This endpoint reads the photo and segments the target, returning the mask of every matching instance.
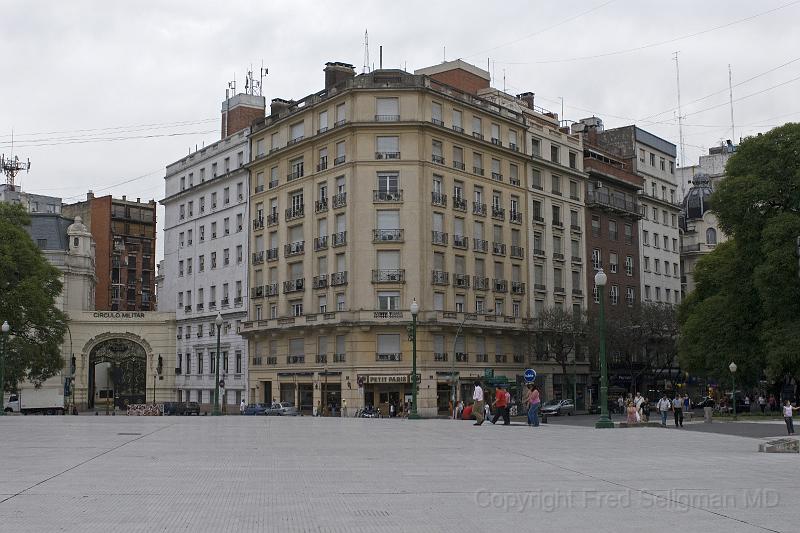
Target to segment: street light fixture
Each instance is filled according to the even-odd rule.
[[[2,353],[0,353],[0,416],[5,415],[4,401],[5,387],[5,370],[6,348],[6,343],[10,327],[7,321],[4,321],[0,328],[2,331]]]
[[[605,344],[605,328],[604,293],[608,278],[602,268],[597,271],[594,280],[597,288],[599,299],[599,339],[601,380],[600,383],[600,399],[601,415],[600,419],[596,422],[595,427],[599,429],[604,428],[614,428],[613,422],[610,418],[608,411],[608,377]]]
[[[220,334],[223,321],[220,311],[219,311],[215,321],[217,332],[217,347],[215,357],[215,383],[214,402],[212,414],[214,416],[220,416],[219,395],[219,368],[220,346]]]
[[[409,419],[420,419],[417,408],[417,372],[416,365],[417,361],[416,332],[416,322],[419,309],[419,305],[414,297],[410,307],[410,311],[412,316],[412,398],[412,404],[411,411],[409,415]]]
[[[736,409],[735,388],[735,374],[737,370],[737,365],[733,362],[731,362],[728,368],[731,373],[732,379],[732,383],[733,387],[732,390],[732,394],[733,416],[734,420],[737,419]]]

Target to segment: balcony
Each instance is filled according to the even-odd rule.
[[[288,208],[285,211],[285,220],[288,221],[299,219],[304,217],[304,204],[299,205],[294,207]]]
[[[432,155],[432,162],[438,164],[443,165],[445,164],[445,160],[443,156],[439,155]]]
[[[593,191],[589,191],[586,197],[586,202],[587,206],[600,206],[621,214],[625,214],[637,218],[641,218],[641,214],[639,204],[634,200],[626,199],[624,195],[606,190],[601,189],[597,189]]]
[[[511,247],[510,254],[511,258],[522,259],[525,257],[525,252],[524,248],[516,245],[511,245]]]
[[[319,364],[327,364],[328,361],[327,354],[317,354],[316,359],[316,363]]]
[[[579,256],[571,256],[571,262],[574,264],[581,264],[582,262],[582,258]]]
[[[517,144],[515,143],[509,143],[509,149],[511,149],[513,151],[518,152],[519,150],[519,148]]]
[[[534,286],[534,290],[537,292],[546,292],[546,285],[539,283],[535,283]]]
[[[404,229],[373,229],[373,243],[382,242],[403,242],[404,238]]]
[[[501,207],[492,205],[492,218],[499,220],[505,220],[505,209]]]
[[[401,158],[400,152],[375,152],[375,160],[397,160]]]
[[[287,174],[287,180],[290,181],[297,179],[304,176],[304,170],[302,166]]]
[[[543,249],[535,248],[533,250],[533,255],[539,257],[543,258],[546,257],[546,253]]]
[[[325,197],[325,199],[317,200],[315,203],[315,212],[318,213],[327,212],[328,210],[328,201]]]
[[[405,283],[405,269],[376,269],[372,271],[372,283]]]
[[[564,287],[554,287],[554,293],[559,294],[565,294],[566,292]]]
[[[292,280],[283,281],[283,291],[286,295],[288,293],[301,292],[305,290],[305,278],[300,278]]]
[[[317,166],[317,172],[323,171],[327,169],[328,168],[328,164],[327,157],[321,157]]]
[[[472,135],[473,137],[480,140],[484,140],[484,137],[482,133],[473,131]]]
[[[473,174],[481,176],[485,175],[484,174],[484,169],[480,167],[475,167],[474,165],[473,170]]]
[[[221,301],[221,307],[224,308],[228,308],[229,306],[229,299],[226,297],[224,297]]]
[[[278,284],[276,283],[271,283],[273,284],[268,284],[264,286],[264,296],[266,297],[270,297],[277,296],[278,294]]]
[[[482,216],[486,216],[487,212],[487,208],[485,203],[482,203],[474,201],[473,204],[473,211],[472,209],[473,214]]]
[[[563,223],[561,220],[554,218],[552,220],[552,226],[558,228],[563,228]]]
[[[452,127],[453,131],[457,132],[458,133],[464,133],[464,131],[463,127],[459,126],[454,124]]]
[[[464,198],[458,197],[457,196],[453,198],[453,210],[464,211],[464,213],[467,209],[467,202]]]
[[[476,290],[488,290],[489,286],[489,278],[485,277],[473,276],[473,288]]]
[[[262,217],[257,219],[253,220],[253,230],[260,230],[264,228],[264,218]]]
[[[399,115],[375,115],[375,121],[378,122],[397,122],[401,119]]]
[[[344,271],[342,272],[337,272],[330,275],[330,286],[342,286],[347,284],[348,272]]]
[[[507,363],[507,355],[505,354],[496,354],[495,357],[495,362],[498,363]]]
[[[334,166],[337,166],[346,162],[346,156],[344,155],[343,155],[336,157],[334,160]]]
[[[432,205],[442,207],[447,207],[447,196],[439,192],[432,192]]]
[[[534,214],[534,215],[532,218],[533,223],[536,224],[544,225],[544,219],[542,216]]]
[[[402,353],[376,353],[376,361],[381,362],[397,362],[401,361]]]
[[[445,286],[449,285],[449,273],[444,271],[436,270],[432,270],[432,285],[438,285]]]
[[[478,239],[472,238],[472,249],[477,252],[481,252],[485,253],[489,251],[489,241],[482,239]]]
[[[315,276],[312,279],[312,289],[324,289],[328,287],[328,277],[326,273],[321,275]]]
[[[304,252],[304,241],[299,241],[291,243],[284,245],[284,257],[290,257],[303,254]]]
[[[456,360],[456,362],[468,362],[468,354],[466,353],[460,352],[456,352],[455,356]]]
[[[267,250],[266,251],[266,259],[268,262],[277,260],[278,258],[278,251],[277,247],[275,248],[271,248]]]
[[[492,288],[493,292],[504,293],[508,292],[508,284],[507,280],[503,279],[492,279]]]
[[[334,353],[333,359],[333,363],[345,363],[346,361],[346,354],[344,353]]]
[[[304,355],[288,355],[287,358],[287,364],[303,364],[305,363],[305,359]]]
[[[510,214],[509,219],[511,223],[520,224],[522,223],[523,219],[522,213],[517,211],[510,211]]]
[[[460,235],[453,235],[453,247],[456,248],[467,249],[468,245],[468,238],[464,236]]]
[[[270,180],[268,184],[269,189],[277,188],[279,183],[277,179],[273,179],[275,180]]]
[[[383,190],[373,190],[373,201],[376,203],[398,203],[403,201],[403,190],[395,190],[391,191]]]
[[[491,139],[491,143],[498,146],[502,146],[502,141],[498,138],[492,137]]]
[[[267,222],[267,226],[273,226],[278,224],[278,213],[276,212],[268,215],[266,220]]]
[[[506,245],[503,243],[492,242],[492,249],[493,249],[492,253],[495,255],[505,256],[506,254]]]
[[[332,197],[332,205],[334,209],[342,208],[346,206],[346,193],[338,193]]]
[[[293,139],[291,139],[287,142],[287,146],[290,146],[296,144],[300,142],[304,139],[304,136],[300,136]]]
[[[564,261],[565,259],[565,257],[563,253],[557,252],[555,252],[551,255],[553,255],[553,259],[557,261]]]
[[[314,238],[314,250],[317,251],[323,250],[328,248],[328,236],[322,236],[320,237]]]
[[[432,244],[437,245],[448,245],[448,234],[440,231],[432,231]]]
[[[271,356],[266,358],[266,364],[269,365],[277,365],[277,356]]]
[[[434,352],[434,361],[437,362],[446,362],[448,359],[448,355],[449,354],[445,353]]]
[[[570,226],[570,230],[575,233],[581,233],[581,226],[576,224],[571,224]]]
[[[196,310],[199,311],[203,311],[204,309],[204,305],[203,303],[200,303],[196,304]]]
[[[463,274],[454,274],[453,279],[453,283],[454,287],[459,288],[465,288],[463,289],[469,288],[470,284],[470,280],[469,275]]]
[[[264,258],[265,254],[263,250],[258,252],[253,252],[252,255],[252,264],[255,265],[261,264],[264,262]]]
[[[341,232],[338,232],[331,235],[332,247],[338,247],[346,245],[347,239],[346,240],[347,234],[346,230]]]
[[[264,294],[264,287],[262,286],[256,286],[251,288],[251,298],[255,299],[256,298],[263,298]]]
[[[515,177],[510,177],[509,179],[509,183],[512,185],[517,186],[521,186],[521,182],[519,178]]]
[[[476,362],[479,363],[487,363],[488,361],[488,355],[484,353],[482,354],[478,353],[480,354],[476,354]]]
[[[578,288],[573,288],[571,292],[573,296],[582,296],[583,294],[582,290]]]
[[[503,176],[501,173],[497,172],[491,172],[491,178],[496,181],[502,182],[503,180]]]
[[[525,282],[513,281],[511,283],[511,292],[512,294],[521,295],[525,294]]]

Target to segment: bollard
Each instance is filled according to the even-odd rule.
[[[704,423],[712,423],[712,412],[713,408],[711,407],[705,407],[703,408],[704,414]]]

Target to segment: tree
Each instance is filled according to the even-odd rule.
[[[800,233],[800,124],[786,124],[765,134],[745,139],[728,162],[725,178],[710,199],[721,228],[730,239],[698,262],[695,272],[696,290],[685,298],[680,307],[681,338],[679,344],[681,366],[694,373],[703,373],[726,381],[731,378],[727,366],[733,360],[740,369],[737,373],[737,382],[752,386],[765,374],[774,381],[790,376],[796,381],[800,374],[800,341],[796,338],[800,327],[800,279],[794,254],[795,240]]]
[[[553,361],[561,367],[562,373],[567,383],[567,390],[571,390],[571,386],[568,369],[570,365],[574,365],[581,345],[586,335],[586,321],[583,315],[567,311],[560,307],[552,307],[542,311],[537,319],[532,321],[534,328],[529,331],[529,344],[537,359]]]
[[[67,326],[67,316],[55,306],[62,289],[61,272],[47,261],[24,229],[30,222],[30,217],[21,206],[4,203],[0,203],[0,321],[7,320],[10,326],[10,332],[6,347],[5,381],[0,387],[3,391],[15,389],[16,384],[26,379],[37,385],[58,373],[64,367],[60,349]]]

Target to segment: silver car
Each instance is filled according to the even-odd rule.
[[[567,414],[569,416],[573,415],[575,410],[575,405],[571,399],[567,399],[563,400],[553,400],[543,405],[540,411],[542,415],[558,416]]]
[[[279,403],[273,403],[270,408],[267,409],[264,414],[268,416],[297,416],[299,413],[296,407],[293,403],[289,402],[281,402]]]

